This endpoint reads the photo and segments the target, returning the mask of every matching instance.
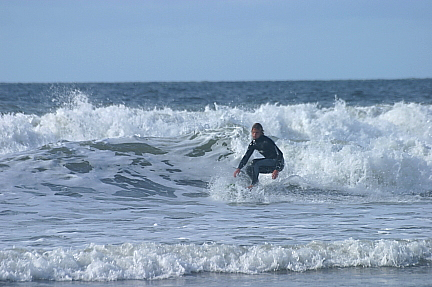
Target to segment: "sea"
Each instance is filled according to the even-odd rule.
[[[0,83],[0,286],[58,287],[81,286],[252,286],[432,286],[432,79],[401,79],[395,80],[193,82],[83,83]],[[256,121],[263,125],[265,134],[273,139],[284,154],[285,168],[274,181],[268,174],[260,175],[260,183],[251,189],[245,188],[251,183],[243,172],[235,179],[233,174],[251,139],[250,128]]]

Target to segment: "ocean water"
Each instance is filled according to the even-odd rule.
[[[0,83],[0,286],[288,286],[432,286],[432,79],[407,79],[402,80],[247,82],[22,84]],[[260,185],[249,191],[247,177],[233,178],[233,172],[251,140],[250,128],[255,121],[263,124],[266,135],[272,137],[285,155],[285,169],[275,181],[267,175],[260,175]]]

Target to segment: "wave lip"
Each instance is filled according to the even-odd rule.
[[[178,244],[172,245],[153,243],[110,245],[96,245],[92,244],[83,249],[64,249],[60,248],[50,251],[18,249],[0,251],[0,281],[27,281],[40,280],[63,281],[89,281],[146,280],[171,278],[199,272],[212,272],[254,274],[266,272],[284,271],[303,272],[309,270],[325,269],[339,267],[396,267],[394,268],[428,265],[432,263],[432,240],[380,240],[374,241],[349,239],[344,241],[326,242],[313,241],[304,245],[274,245],[270,244],[249,246],[228,245],[220,244]]]

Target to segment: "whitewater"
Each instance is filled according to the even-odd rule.
[[[432,80],[294,82],[59,84],[0,84],[0,284],[35,286],[63,284],[112,284],[121,282],[126,286],[158,285],[207,286],[243,285],[248,286],[285,286],[289,282],[296,286],[316,286],[317,279],[325,285],[383,285],[428,286],[431,273],[432,251]],[[259,186],[249,191],[247,177],[233,178],[233,173],[251,140],[250,127],[257,121],[285,154],[285,169],[276,180],[261,174]]]

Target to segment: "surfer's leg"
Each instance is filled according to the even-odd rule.
[[[256,185],[258,183],[259,169],[259,165],[256,160],[254,160],[252,166],[252,171],[253,169],[251,180],[252,178],[252,182],[251,185]]]
[[[246,167],[246,173],[250,178],[252,182],[251,184],[254,185],[257,183],[258,183],[259,167],[259,164],[256,163],[260,160],[253,160],[251,164]]]
[[[257,160],[256,161],[255,166],[257,166],[259,173],[272,173],[276,166],[276,160],[272,159],[259,159]]]
[[[256,159],[252,161],[252,164],[247,167],[246,172],[248,174],[252,181],[252,185],[253,185],[257,184],[259,180],[258,179],[259,173],[272,173],[275,168],[276,162],[276,160],[272,159]]]
[[[254,165],[253,163],[249,165],[246,168],[246,173],[250,178],[252,180],[252,184],[254,184],[254,180],[256,177],[256,182],[257,180],[257,176],[258,178],[257,174],[255,177]]]
[[[259,173],[272,173],[274,170],[276,166],[276,160],[272,159],[266,159],[262,158],[264,159],[254,159],[250,165],[246,167],[246,174],[250,177],[252,181],[252,185],[256,185],[258,183],[259,179],[258,180]]]
[[[259,173],[261,173],[268,174],[273,172],[276,168],[277,161],[274,159],[258,159],[254,166],[255,167],[254,172],[256,172],[256,180],[258,183],[258,177]]]

